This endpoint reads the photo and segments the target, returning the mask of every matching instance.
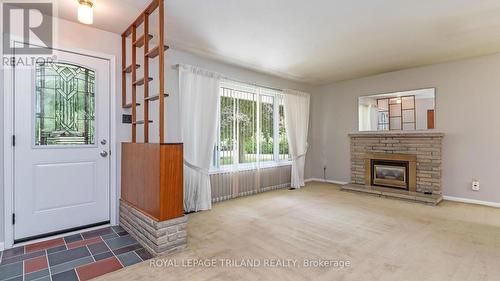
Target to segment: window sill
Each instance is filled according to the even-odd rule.
[[[290,166],[292,165],[292,161],[290,160],[288,161],[272,162],[268,162],[257,164],[247,164],[231,166],[229,165],[226,167],[214,168],[209,171],[209,175],[213,175],[218,174],[236,172],[247,171],[251,170],[264,169],[278,167],[286,166]]]

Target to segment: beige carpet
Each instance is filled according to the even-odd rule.
[[[188,230],[188,248],[183,252],[166,257],[166,261],[174,259],[178,267],[153,268],[147,261],[101,277],[102,280],[324,280],[483,280],[500,280],[500,209],[444,201],[437,207],[340,191],[336,185],[312,183],[297,191],[280,190],[219,203],[210,211],[190,215]],[[273,268],[268,265],[255,268],[243,267],[223,267],[219,262],[215,268],[189,267],[187,263],[199,259],[234,259],[241,264],[242,259],[254,259],[262,263],[276,259],[297,259],[299,266]],[[348,260],[352,265],[348,268],[325,267],[321,268],[304,268],[302,262],[309,259]]]

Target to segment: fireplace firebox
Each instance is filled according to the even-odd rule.
[[[370,186],[379,186],[400,189],[416,192],[416,155],[396,154],[367,153],[365,156],[365,185]]]
[[[398,188],[408,190],[409,185],[408,176],[408,161],[396,161],[384,160],[372,159],[371,162],[372,169],[371,178],[372,185],[377,186],[389,187]]]

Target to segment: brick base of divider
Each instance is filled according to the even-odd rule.
[[[188,216],[185,215],[181,217],[165,221],[159,222],[146,215],[128,203],[121,200],[119,213],[120,219],[120,225],[146,249],[155,256],[159,256],[171,254],[183,250],[187,245],[187,226]]]

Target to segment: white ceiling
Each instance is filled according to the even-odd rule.
[[[173,47],[286,78],[313,84],[322,84],[417,66],[500,52],[500,0],[351,0],[311,0],[307,1],[289,0],[166,0],[167,40]],[[122,32],[147,4],[149,0],[95,0],[94,27],[118,33]],[[77,0],[57,0],[60,18],[76,21]]]

